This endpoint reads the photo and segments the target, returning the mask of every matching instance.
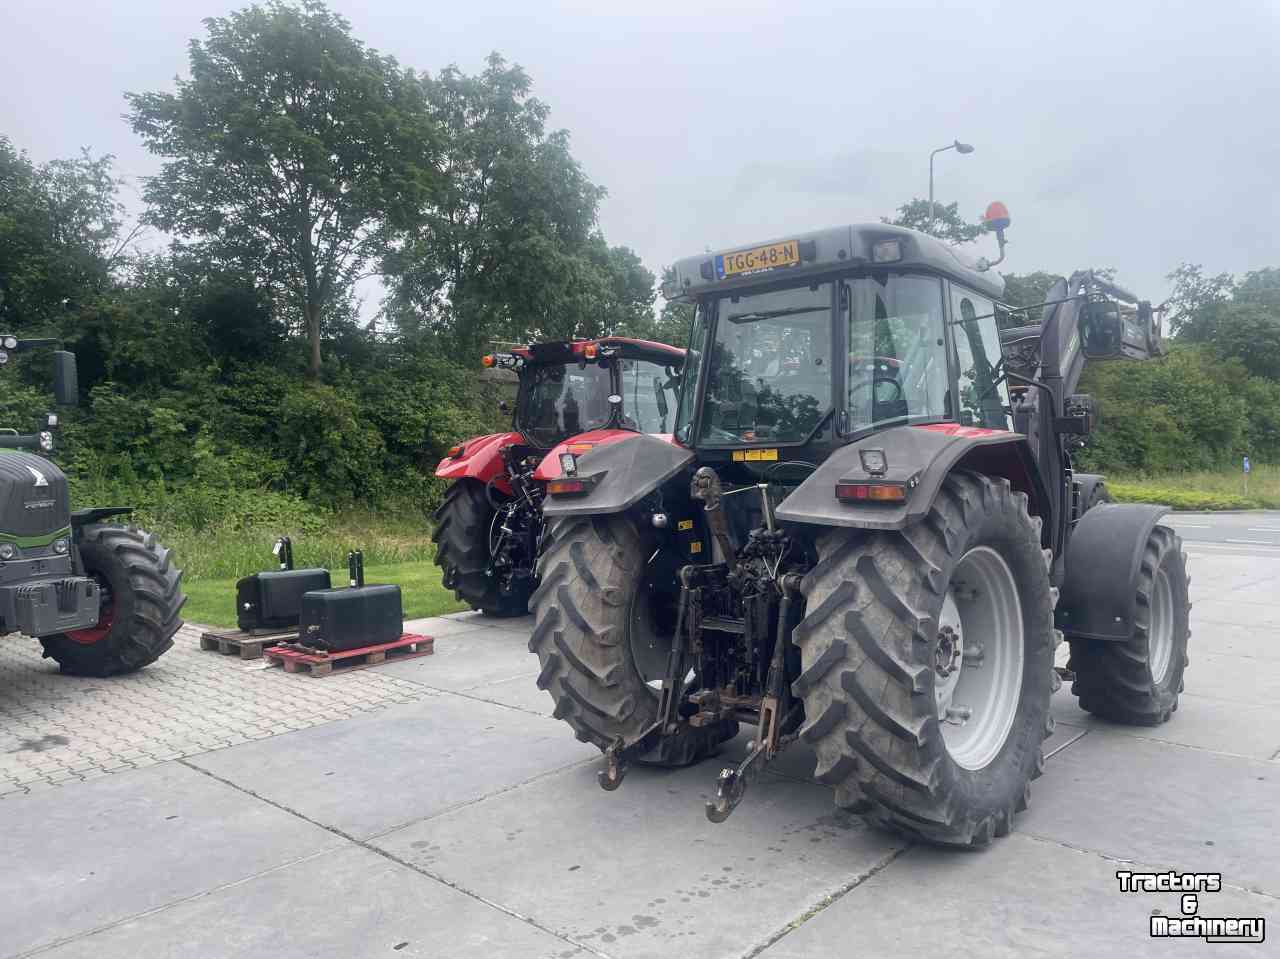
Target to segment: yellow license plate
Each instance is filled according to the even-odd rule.
[[[721,279],[735,275],[792,266],[798,264],[801,260],[797,241],[790,240],[716,256],[717,273]]]

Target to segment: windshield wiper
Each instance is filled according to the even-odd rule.
[[[820,312],[830,307],[807,306],[809,307],[797,307],[766,311],[751,312],[731,315],[727,318],[730,322],[737,323],[750,322],[807,313]]]

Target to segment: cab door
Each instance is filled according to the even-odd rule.
[[[990,299],[951,282],[952,333],[951,340],[957,376],[957,403],[956,418],[961,424],[1003,430],[1012,429],[1007,383],[1000,377],[1002,356],[994,302]]]

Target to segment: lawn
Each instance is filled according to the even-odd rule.
[[[456,601],[452,593],[441,586],[441,569],[429,561],[417,561],[365,567],[366,583],[391,583],[401,586],[405,620],[461,611],[469,607]],[[183,582],[188,598],[183,614],[185,621],[205,625],[234,627],[236,623],[235,602],[236,578],[201,578]],[[331,570],[333,585],[340,586],[347,582],[348,574],[345,568]]]
[[[1107,486],[1118,501],[1160,503],[1182,510],[1280,509],[1280,466],[1255,464],[1248,480],[1248,491],[1246,495],[1242,471],[1216,472],[1202,471],[1157,475],[1135,475],[1107,474]]]

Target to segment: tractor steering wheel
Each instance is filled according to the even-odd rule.
[[[865,376],[851,382],[849,386],[849,393],[851,397],[858,393],[870,383],[873,401],[880,404],[899,402],[905,398],[905,393],[901,383],[896,377],[877,373],[869,377]],[[892,394],[882,394],[880,388],[882,384],[892,387]]]

